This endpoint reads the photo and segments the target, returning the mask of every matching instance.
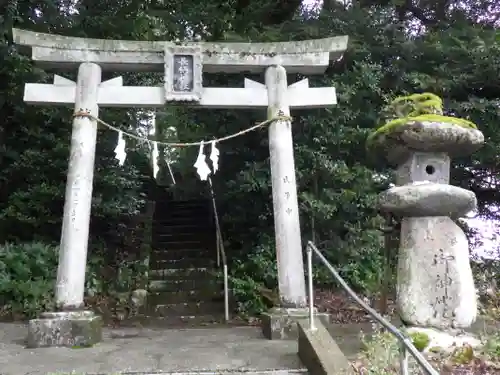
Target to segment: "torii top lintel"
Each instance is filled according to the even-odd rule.
[[[13,29],[14,43],[31,48],[32,59],[43,68],[72,69],[84,62],[98,63],[105,71],[162,71],[164,67],[164,53],[167,47],[174,47],[178,45],[172,42],[111,40],[71,37],[41,33],[19,29]],[[282,65],[289,73],[320,74],[324,72],[331,61],[339,59],[347,48],[348,36],[340,36],[328,38],[302,41],[270,43],[236,43],[232,42],[220,43],[194,42],[181,44],[187,47],[194,47],[200,50],[204,72],[210,73],[223,72],[227,73],[250,72],[261,72],[269,65]]]

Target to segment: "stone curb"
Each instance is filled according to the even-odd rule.
[[[95,373],[77,373],[79,372],[71,373],[49,373],[46,375],[226,375],[237,374],[260,375],[285,375],[292,374],[305,375],[309,372],[305,369],[287,369],[265,370],[240,369],[238,370],[213,370],[178,372],[174,371],[146,372],[117,372]]]

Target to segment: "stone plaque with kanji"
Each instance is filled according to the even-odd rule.
[[[202,66],[201,49],[196,46],[168,46],[165,50],[165,98],[167,102],[174,101],[191,101],[200,102],[202,93]]]

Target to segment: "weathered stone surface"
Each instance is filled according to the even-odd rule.
[[[297,322],[303,320],[309,320],[309,313],[307,308],[275,308],[270,311],[262,314],[261,318],[262,330],[263,334],[267,339],[274,340],[293,340],[298,338]],[[319,313],[315,312],[315,318],[326,325],[330,323],[330,316],[326,313]]]
[[[417,151],[439,153],[446,153],[453,157],[468,155],[474,152],[480,148],[484,142],[484,136],[479,130],[460,126],[449,123],[444,123],[428,121],[411,121],[406,124],[396,127],[386,134],[382,135],[377,138],[375,147],[386,154],[387,160],[392,163],[397,165],[407,159],[412,151]]]
[[[146,305],[146,303],[148,295],[148,291],[144,289],[135,289],[131,294],[130,300],[132,304],[136,307],[141,307]]]
[[[88,115],[73,116],[71,136],[70,154],[66,180],[65,201],[63,215],[56,286],[55,291],[55,303],[66,310],[80,308],[84,302],[86,263],[87,257],[93,186],[97,129],[98,123],[94,118],[99,117],[99,108],[97,103],[102,74],[100,66],[96,64],[84,63],[79,67],[75,89],[75,107]]]
[[[33,319],[29,321],[28,328],[27,347],[31,348],[44,347],[91,347],[102,340],[102,318],[89,311],[81,311],[77,312],[53,312],[43,313],[39,319]]]
[[[425,181],[435,183],[449,184],[450,172],[450,157],[445,153],[438,153],[420,152],[416,151],[409,154],[409,157],[405,160],[400,162],[396,171],[396,185],[404,185],[414,183],[416,182],[421,183]]]
[[[477,300],[472,273],[469,261],[468,241],[462,230],[448,217],[424,217],[420,218],[403,218],[401,225],[401,240],[398,264],[397,297],[397,306],[401,319],[409,325],[442,329],[459,328],[469,327],[475,320],[477,315]]]
[[[60,348],[44,348],[24,349],[27,325],[14,323],[0,323],[0,374],[5,375],[61,375],[66,374],[81,375],[86,374],[119,375],[131,374],[211,375],[308,375],[297,355],[297,342],[292,340],[272,341],[263,339],[260,329],[256,327],[215,327],[210,325],[203,328],[187,329],[170,329],[155,325],[155,328],[137,327],[104,328],[103,333],[103,341],[93,347],[82,349]]]
[[[382,211],[394,213],[396,216],[407,217],[442,216],[458,217],[462,217],[477,207],[477,199],[473,192],[454,186],[445,184],[425,183],[425,184],[397,186],[379,194],[379,206]]]
[[[290,121],[273,121],[269,127],[269,158],[270,164],[275,234],[275,238],[280,306],[284,307],[301,308],[307,306],[307,302],[299,210],[294,155],[292,128]],[[268,94],[269,104],[266,117],[270,120],[279,116],[291,116],[287,98],[287,71],[281,66],[271,66],[266,70],[265,79]]]
[[[168,46],[165,50],[164,56],[165,60],[164,80],[165,94],[166,101],[195,102],[200,102],[203,93],[202,74],[203,69],[202,64],[201,49],[199,45],[193,46]]]
[[[320,321],[316,321],[316,329],[311,332],[308,321],[300,321],[297,323],[298,329],[298,356],[307,369],[309,375],[341,375],[354,374],[353,368],[333,338]]]
[[[165,91],[163,87],[120,86],[100,86],[98,102],[100,107],[136,108],[150,107],[155,108],[165,108]],[[268,107],[268,96],[266,88],[227,88],[205,87],[200,102],[184,102],[185,106],[195,105],[196,107],[211,108],[258,108],[262,109]],[[24,101],[29,104],[35,104],[74,105],[76,91],[74,87],[67,85],[63,86],[50,84],[28,83],[25,90]],[[312,87],[304,89],[289,85],[288,92],[289,108],[296,109],[329,107],[337,103],[335,88],[329,87]]]
[[[452,353],[455,349],[463,346],[464,345],[469,345],[473,348],[481,347],[482,343],[481,340],[477,339],[474,335],[461,332],[445,332],[430,328],[412,327],[407,330],[408,334],[415,333],[422,333],[428,336],[430,340],[429,344],[425,348],[422,352],[428,352],[432,350],[432,352]]]
[[[69,67],[73,68],[83,62],[91,62],[98,63],[104,70],[125,71],[163,71],[163,52],[167,46],[176,46],[176,42],[155,41],[109,40],[61,36],[18,29],[13,28],[13,36],[16,44],[22,46],[32,46],[32,59],[44,67]],[[269,43],[211,43],[205,42],[184,44],[188,46],[199,46],[202,51],[202,61],[205,72],[210,73],[222,72],[227,73],[236,73],[245,71],[254,72],[262,72],[270,65],[283,65],[289,73],[316,74],[324,73],[330,62],[336,60],[342,56],[347,47],[348,37],[344,36],[312,40]]]

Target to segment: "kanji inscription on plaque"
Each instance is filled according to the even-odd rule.
[[[200,47],[194,46],[169,46],[165,48],[165,98],[167,102],[172,101],[191,101],[200,102],[202,93],[202,59]]]

